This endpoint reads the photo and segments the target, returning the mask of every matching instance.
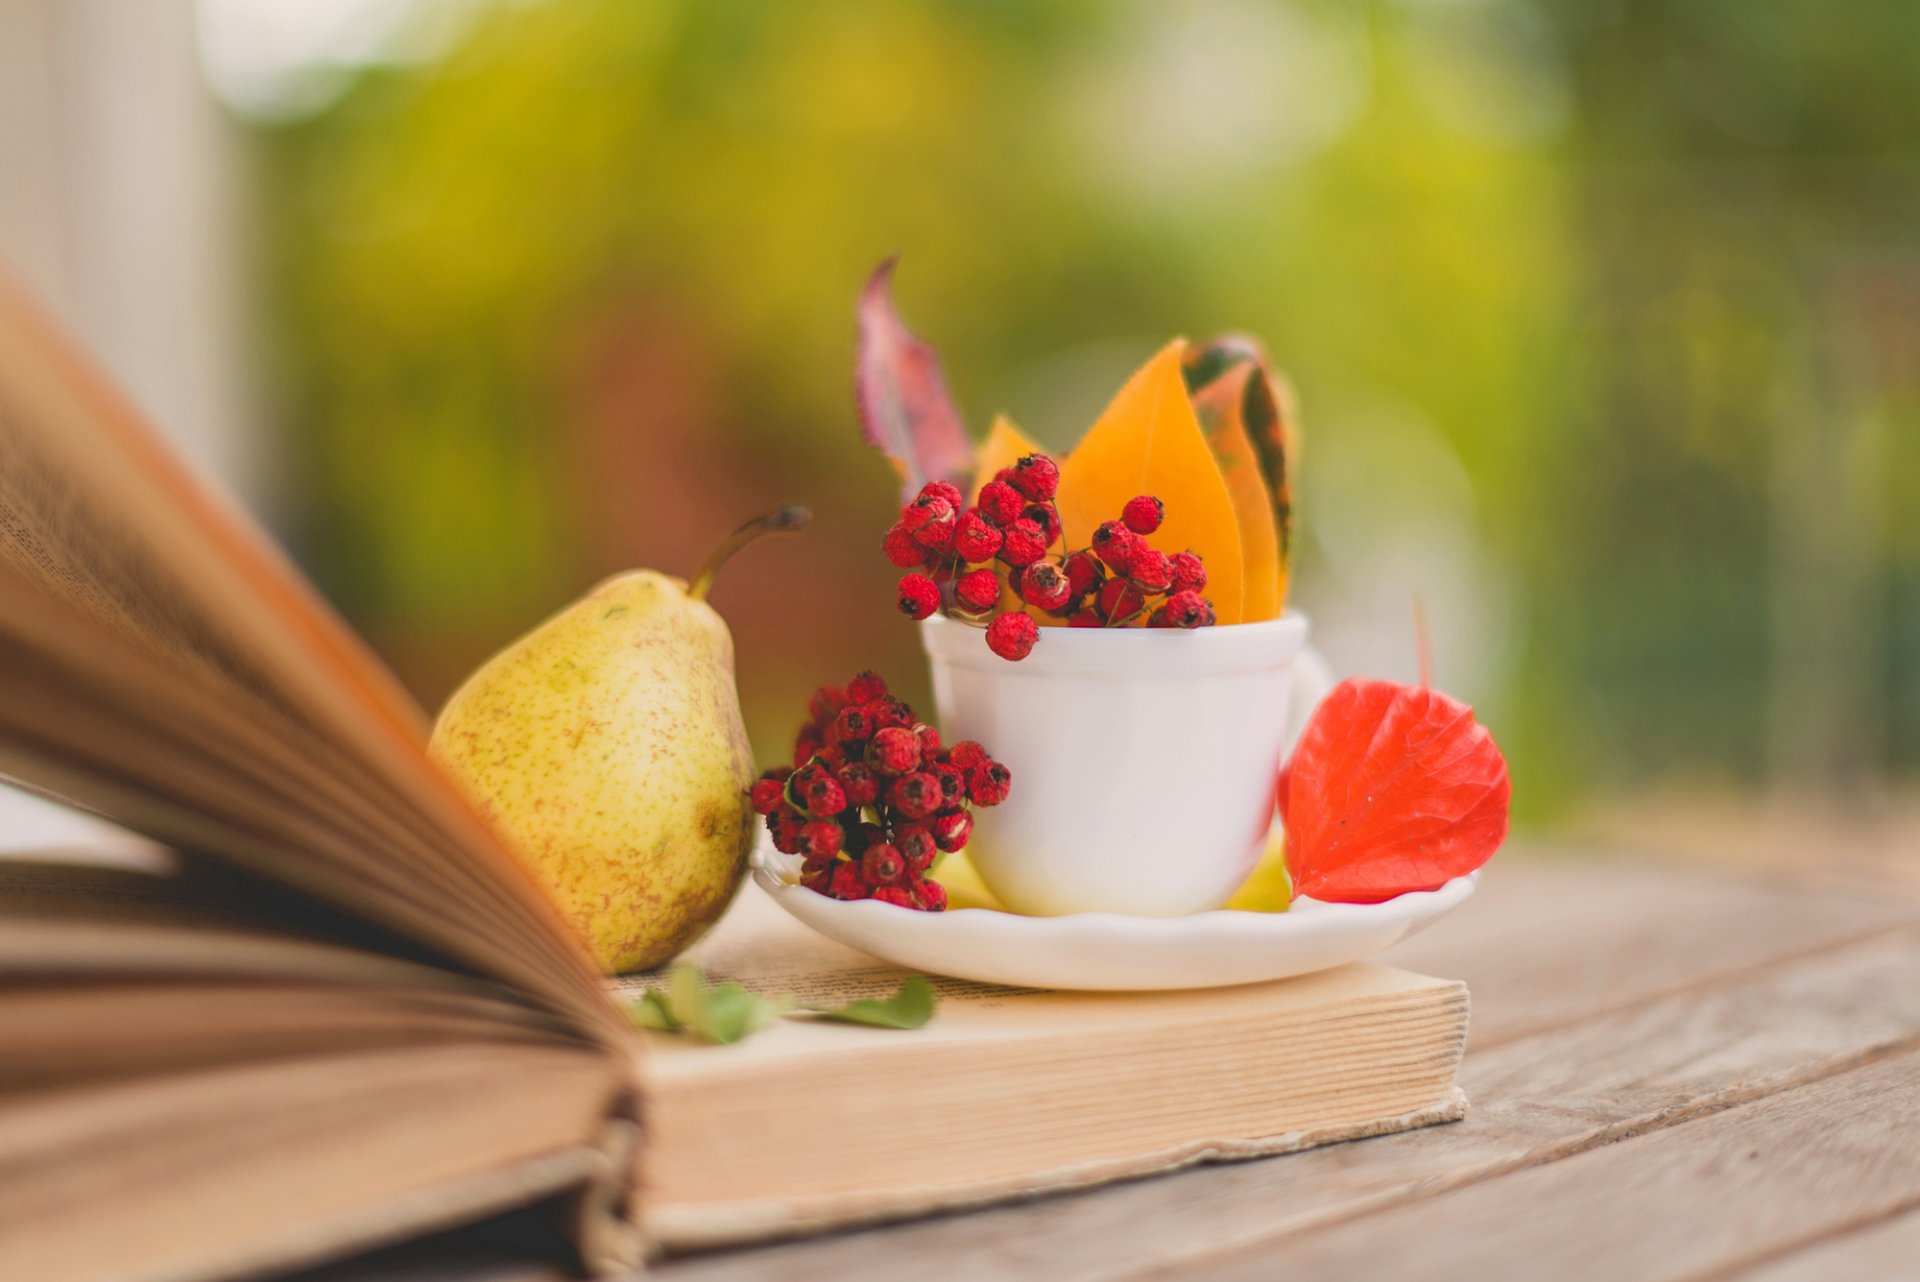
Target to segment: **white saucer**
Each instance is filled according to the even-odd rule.
[[[1479,873],[1454,879],[1435,891],[1410,893],[1377,904],[1335,904],[1297,898],[1288,911],[1275,913],[1218,910],[1162,919],[1095,912],[1039,918],[982,908],[959,908],[931,914],[872,900],[839,901],[788,881],[799,863],[762,847],[753,857],[753,880],[797,920],[844,944],[912,970],[1006,985],[1077,990],[1136,991],[1227,986],[1306,974],[1369,957],[1438,919],[1473,893]]]

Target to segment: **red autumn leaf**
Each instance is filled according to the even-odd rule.
[[[1495,853],[1507,834],[1510,785],[1505,758],[1468,706],[1428,687],[1354,679],[1337,685],[1315,711],[1278,781],[1279,804],[1287,835],[1287,864],[1297,892],[1325,902],[1379,902],[1410,891],[1432,890],[1481,866]]]
[[[963,421],[950,396],[936,352],[906,328],[893,302],[890,285],[896,260],[890,257],[876,269],[859,299],[858,316],[860,338],[856,364],[856,391],[865,441],[885,452],[902,476],[904,496],[910,498],[928,481],[945,481],[965,486],[974,454]]]

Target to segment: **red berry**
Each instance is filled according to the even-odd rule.
[[[798,732],[793,746],[792,761],[797,765],[807,762],[816,755],[823,745],[823,741],[818,730],[811,726],[805,726]]]
[[[837,854],[841,847],[842,833],[840,826],[828,820],[815,820],[804,825],[803,838],[803,852],[817,859],[826,860]]]
[[[927,767],[940,781],[942,791],[941,806],[947,808],[966,803],[966,776],[964,771],[947,763],[933,762]]]
[[[895,780],[888,792],[887,803],[909,819],[923,819],[935,812],[941,803],[942,792],[938,778],[930,772],[914,771]]]
[[[1038,626],[1032,618],[1024,614],[1009,612],[998,615],[988,627],[986,637],[989,648],[1003,659],[1016,661],[1026,658],[1038,640]]]
[[[914,728],[920,743],[923,760],[931,760],[940,752],[941,744],[938,728],[923,723]]]
[[[1091,540],[1092,549],[1104,564],[1115,572],[1123,574],[1127,572],[1134,549],[1139,544],[1139,538],[1120,521],[1108,521],[1096,528]]]
[[[888,697],[876,700],[866,706],[878,732],[890,728],[911,727],[916,720],[910,708],[899,700]]]
[[[996,572],[990,569],[982,568],[969,571],[959,577],[955,584],[956,599],[961,606],[973,613],[983,613],[991,609],[998,603],[1001,593],[1001,582]]]
[[[964,506],[964,497],[958,487],[948,482],[936,481],[925,484],[919,492],[919,497],[926,498],[936,497],[945,500],[956,513]]]
[[[915,823],[900,826],[895,832],[895,843],[911,874],[918,875],[926,871],[942,848],[937,845],[934,833],[924,824]]]
[[[932,837],[938,849],[945,852],[954,852],[963,849],[970,837],[973,821],[971,815],[964,810],[952,810],[936,815],[932,822]]]
[[[854,703],[866,704],[889,697],[889,689],[884,679],[874,672],[869,670],[858,673],[846,686],[846,694],[849,701]]]
[[[1142,535],[1152,534],[1158,529],[1164,518],[1164,505],[1157,497],[1142,494],[1128,501],[1124,507],[1122,518],[1126,526],[1135,533]]]
[[[927,524],[936,520],[953,518],[957,515],[954,506],[944,498],[937,495],[931,495],[923,493],[901,508],[900,522],[906,529],[916,534]]]
[[[883,551],[891,564],[901,568],[911,568],[923,565],[927,557],[927,549],[921,545],[903,523],[897,523],[887,531],[882,544]]]
[[[945,911],[948,902],[947,894],[943,886],[936,882],[924,879],[914,887],[914,905],[924,911],[936,912]]]
[[[962,771],[966,771],[988,759],[985,750],[978,742],[964,739],[948,748],[946,759],[947,763]]]
[[[828,894],[830,890],[830,881],[833,864],[829,863],[816,864],[812,861],[807,861],[799,884],[805,888],[821,894]]]
[[[1059,467],[1051,457],[1041,452],[1028,455],[1017,461],[1013,468],[1012,485],[1029,499],[1040,502],[1052,499],[1057,491],[1059,479]]]
[[[897,606],[900,612],[915,620],[923,620],[935,612],[940,603],[940,591],[938,585],[925,574],[911,573],[900,579],[897,589]]]
[[[996,806],[1005,800],[1010,790],[1011,774],[1006,765],[989,759],[973,769],[969,776],[968,787],[970,799],[973,804],[986,807]]]
[[[1208,613],[1207,604],[1196,591],[1186,590],[1172,595],[1154,611],[1149,620],[1149,626],[1168,628],[1195,628],[1203,625]]]
[[[1103,622],[1097,612],[1090,608],[1084,608],[1074,612],[1069,619],[1069,626],[1076,628],[1098,628],[1103,626]]]
[[[883,775],[903,775],[917,768],[922,760],[920,740],[913,731],[905,727],[893,726],[876,732],[868,749],[868,762]]]
[[[1145,604],[1144,597],[1139,589],[1125,580],[1115,578],[1106,582],[1099,591],[1096,604],[1096,611],[1108,625],[1125,623],[1139,613]]]
[[[1176,593],[1189,590],[1197,592],[1206,586],[1207,578],[1203,560],[1193,551],[1183,551],[1172,555],[1169,559],[1172,570],[1171,590]]]
[[[1005,528],[999,558],[1013,568],[1023,568],[1044,558],[1049,544],[1039,524],[1024,517],[1013,522]]]
[[[840,710],[827,729],[826,740],[835,746],[863,742],[871,737],[875,729],[871,717],[863,706],[849,706]]]
[[[907,862],[900,849],[893,844],[883,841],[868,847],[861,857],[860,865],[864,880],[877,887],[896,884],[904,880],[907,874]]]
[[[1056,508],[1052,503],[1030,505],[1022,512],[1022,518],[1034,521],[1040,528],[1049,546],[1059,539],[1062,531],[1061,521]]]
[[[871,890],[862,875],[859,865],[851,862],[842,861],[835,866],[829,882],[829,894],[835,898],[845,900],[857,900],[869,897]]]
[[[1019,595],[1028,603],[1045,611],[1056,611],[1067,605],[1071,595],[1070,581],[1059,565],[1050,561],[1042,560],[1030,565],[1022,572],[1019,582]]]
[[[809,779],[799,790],[799,796],[807,811],[813,816],[824,817],[836,815],[848,808],[848,802],[845,790],[833,776],[824,772]]]
[[[1169,557],[1142,542],[1137,545],[1129,561],[1127,577],[1146,594],[1153,595],[1169,590],[1172,580],[1172,570]]]
[[[936,514],[927,518],[913,530],[913,539],[923,547],[934,552],[945,552],[950,548],[957,528],[957,512],[943,499],[924,500],[929,507],[937,509]]]
[[[1002,532],[980,509],[976,508],[963,513],[956,524],[952,547],[968,563],[991,561],[998,553],[1002,540]]]
[[[1106,568],[1097,556],[1091,550],[1083,550],[1070,555],[1063,564],[1068,578],[1071,595],[1074,599],[1082,598],[1099,586],[1106,576]]]
[[[768,817],[767,826],[775,849],[785,854],[802,854],[804,850],[804,833],[805,823],[795,815],[788,813],[777,813]]]
[[[840,687],[828,685],[818,688],[809,701],[809,714],[815,722],[823,722],[830,719],[838,710],[848,704],[849,698],[845,690]]]
[[[1016,489],[1005,481],[995,479],[983,487],[977,499],[978,507],[991,522],[1004,527],[1019,518],[1028,500]]]
[[[902,908],[917,909],[921,907],[912,890],[905,886],[883,886],[873,891],[871,898],[876,901],[891,904]]]
[[[864,762],[855,761],[847,763],[836,770],[835,776],[846,795],[848,806],[858,808],[874,804],[879,794],[880,782],[874,771]]]
[[[768,775],[761,778],[752,785],[750,797],[753,810],[759,815],[772,815],[784,801],[785,780]]]

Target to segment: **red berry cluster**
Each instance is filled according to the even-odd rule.
[[[958,488],[946,482],[929,483],[904,508],[882,543],[892,564],[911,571],[898,582],[897,603],[901,612],[918,621],[938,611],[967,623],[985,623],[988,647],[1008,661],[1026,658],[1040,636],[1036,620],[1022,608],[1000,609],[1008,597],[1078,627],[1145,626],[1193,628],[1216,623],[1214,607],[1200,594],[1207,577],[1200,557],[1189,551],[1169,556],[1149,546],[1147,537],[1160,527],[1165,508],[1159,499],[1145,494],[1128,501],[1120,518],[1099,526],[1088,549],[1066,553],[1056,501],[1060,470],[1053,458],[1036,452],[997,473],[980,491],[976,505],[968,509]]]
[[[802,885],[841,900],[872,898],[914,909],[938,912],[946,907],[945,890],[927,875],[939,855],[964,848],[972,830],[971,806],[994,806],[1007,798],[1011,773],[972,740],[943,747],[936,729],[919,721],[910,706],[891,696],[882,677],[865,671],[843,687],[822,686],[809,701],[809,719],[796,736],[791,766],[768,770],[751,788],[752,807],[765,817],[775,848],[804,858]]]

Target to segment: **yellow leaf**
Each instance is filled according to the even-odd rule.
[[[1244,622],[1242,545],[1235,505],[1190,403],[1181,370],[1185,341],[1176,339],[1133,375],[1064,464],[1057,500],[1069,548],[1085,547],[1098,524],[1118,517],[1127,500],[1144,492],[1158,496],[1166,507],[1165,521],[1149,541],[1164,552],[1192,550],[1203,559],[1209,579],[1205,594],[1213,601],[1220,625]]]

